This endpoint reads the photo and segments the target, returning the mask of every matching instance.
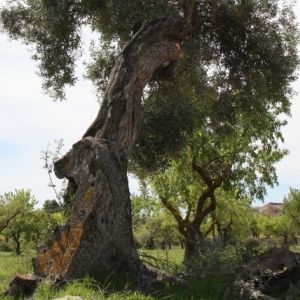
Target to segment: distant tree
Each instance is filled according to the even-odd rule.
[[[290,188],[289,194],[283,198],[283,204],[284,214],[288,216],[292,221],[295,230],[300,231],[300,190],[296,189]]]
[[[172,161],[169,167],[153,176],[149,177],[153,191],[159,198],[163,204],[172,214],[178,224],[179,230],[186,238],[185,257],[186,261],[193,256],[195,241],[206,235],[201,230],[201,226],[207,217],[213,214],[218,205],[218,201],[223,197],[228,203],[225,211],[230,215],[234,214],[235,201],[241,203],[246,199],[249,207],[250,202],[247,198],[254,198],[263,199],[266,189],[266,185],[272,186],[278,182],[274,164],[287,154],[286,150],[279,149],[280,133],[282,122],[278,120],[269,111],[269,118],[262,119],[257,116],[256,125],[252,124],[255,119],[251,120],[245,115],[239,114],[240,123],[238,127],[227,125],[227,130],[217,133],[206,128],[195,132],[190,144],[181,153],[180,159]],[[223,223],[216,217],[214,221],[221,234],[222,230],[224,234],[234,226],[234,218],[227,219],[227,224]]]
[[[288,244],[288,239],[294,232],[293,226],[292,225],[292,221],[288,216],[288,215],[283,214],[277,217],[271,217],[265,214],[261,216],[259,221],[261,225],[261,232],[267,236],[272,236],[276,238],[280,238],[279,237],[283,238],[284,244]]]
[[[169,211],[164,208],[161,204],[151,193],[149,188],[145,182],[140,182],[140,195],[132,195],[132,216],[134,228],[137,234],[144,235],[144,240],[148,237],[147,243],[146,247],[150,248],[157,247],[161,247],[165,249],[166,245],[170,250],[171,248],[172,241],[175,237],[178,238],[178,231],[175,220],[172,217]]]
[[[33,242],[36,244],[43,244],[48,242],[54,231],[57,226],[61,226],[66,223],[66,219],[61,212],[53,212],[49,213],[43,209],[37,209],[29,213],[25,221],[26,225],[26,230],[23,231],[22,237],[25,241],[29,242]]]
[[[261,232],[267,236],[282,237],[286,245],[291,239],[295,243],[297,243],[297,236],[300,231],[300,190],[290,188],[290,191],[288,195],[284,196],[283,203],[283,214],[277,217],[273,217],[273,218],[266,214],[261,215],[257,220]]]
[[[149,230],[150,230],[156,241],[158,245],[156,246],[160,246],[164,250],[167,246],[170,250],[172,246],[172,240],[175,238],[177,229],[177,224],[172,217],[169,212],[164,209],[161,209],[161,205],[155,205],[157,209],[155,209],[152,217],[147,219],[146,225]]]
[[[284,244],[288,244],[288,239],[290,235],[291,237],[293,233],[295,233],[294,229],[292,225],[292,221],[287,214],[282,214],[274,219],[275,222],[274,223],[273,232],[274,236],[278,237],[282,237],[284,241]]]
[[[61,205],[54,199],[52,200],[46,200],[43,205],[43,209],[49,213],[53,213],[61,211],[62,209]]]
[[[221,190],[222,191],[217,192],[216,195],[217,202],[215,211],[211,213],[210,224],[211,225],[207,224],[208,228],[206,230],[206,234],[212,228],[218,233],[219,237],[225,244],[234,240],[240,240],[248,237],[251,233],[249,224],[253,217],[253,212],[250,206],[251,200],[248,198],[240,198],[238,192],[233,193],[229,192],[225,192]]]
[[[261,214],[258,219],[258,224],[259,230],[261,233],[267,237],[269,237],[274,233],[274,229],[275,219],[270,217],[270,215],[265,213]]]
[[[38,203],[31,194],[31,190],[25,190],[15,190],[14,194],[13,192],[6,193],[1,197],[7,204],[7,206],[15,207],[19,210],[19,214],[15,215],[17,216],[11,220],[8,225],[5,229],[5,234],[13,239],[16,245],[16,253],[19,254],[21,253],[20,247],[21,243],[21,238],[24,233],[31,234],[32,231],[42,220],[34,218],[33,212],[34,210],[34,205]]]
[[[7,205],[6,200],[1,196],[0,196],[0,232],[4,230],[8,226],[10,221],[16,217],[20,212],[20,210],[16,207],[9,207],[9,205]]]
[[[140,182],[139,193],[137,194],[132,194],[131,197],[131,209],[132,223],[134,228],[138,227],[147,222],[147,219],[151,218],[153,215],[153,200],[148,187],[147,186],[145,182]]]
[[[251,231],[253,239],[254,238],[259,238],[260,231],[258,219],[259,218],[258,214],[257,216],[254,215],[254,216],[250,221],[249,227]],[[257,214],[257,213],[254,212],[254,214]]]

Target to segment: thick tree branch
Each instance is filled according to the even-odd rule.
[[[214,188],[213,187],[213,184],[211,179],[209,177],[205,172],[205,168],[201,165],[200,164],[196,164],[194,161],[192,166],[193,170],[197,172],[208,187],[210,189]]]
[[[186,235],[186,230],[187,224],[186,220],[183,219],[180,214],[177,210],[172,204],[168,202],[166,198],[160,198],[163,204],[172,214],[176,220],[178,224],[178,228],[181,234],[183,234],[185,237]]]
[[[195,217],[192,223],[199,227],[205,218],[206,217],[212,212],[215,211],[216,207],[216,200],[214,195],[214,191],[207,193],[210,195],[208,196],[206,195],[208,194],[201,195],[197,206],[197,209]],[[203,207],[205,202],[208,197],[211,198],[210,199],[210,203],[203,211]]]
[[[107,140],[114,143],[121,154],[123,160],[127,161],[132,148],[138,133],[141,113],[141,105],[140,101],[145,85],[152,79],[154,74],[158,72],[154,77],[161,78],[170,78],[176,65],[175,61],[182,59],[183,55],[181,49],[180,42],[184,40],[188,41],[192,36],[193,29],[187,20],[178,16],[173,16],[168,18],[144,23],[140,29],[125,46],[121,54],[118,58],[112,71],[102,103],[101,108],[95,120],[85,133],[83,137],[91,136]],[[161,67],[164,63],[172,61],[166,68]],[[119,81],[115,80],[117,74]]]

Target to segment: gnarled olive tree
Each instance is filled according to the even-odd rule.
[[[66,177],[72,184],[75,189],[73,199],[70,221],[63,228],[57,229],[47,249],[38,255],[34,262],[35,272],[43,276],[61,277],[66,279],[77,278],[98,268],[103,268],[107,270],[114,270],[127,269],[141,276],[141,269],[146,270],[139,259],[133,239],[132,229],[130,196],[128,187],[127,170],[128,160],[139,130],[141,115],[141,97],[145,86],[154,76],[159,76],[158,72],[165,72],[173,62],[182,59],[181,42],[189,40],[192,34],[192,27],[187,20],[179,16],[173,16],[167,18],[145,23],[126,45],[116,61],[109,80],[99,113],[80,141],[73,145],[72,150],[54,164],[55,174],[60,178]],[[169,63],[166,67],[162,67],[163,63]]]
[[[219,146],[218,137],[230,133],[232,128],[240,125],[240,116],[243,115],[254,135],[259,136],[263,124],[258,120],[264,120],[283,125],[278,116],[289,113],[290,103],[289,98],[293,93],[290,83],[296,78],[294,72],[299,62],[297,51],[298,32],[291,7],[287,5],[279,9],[277,0],[200,0],[167,1],[147,0],[80,0],[16,0],[7,2],[7,6],[1,9],[1,26],[11,39],[20,39],[34,50],[33,59],[38,60],[39,74],[44,79],[43,88],[55,99],[65,98],[63,87],[76,83],[75,66],[82,49],[81,28],[87,25],[101,34],[102,41],[99,48],[92,51],[92,61],[89,65],[87,75],[101,92],[106,88],[98,116],[79,142],[74,145],[71,151],[55,164],[55,171],[58,177],[69,178],[68,194],[72,196],[72,214],[68,225],[56,231],[48,248],[35,259],[35,269],[38,274],[75,278],[99,265],[109,269],[129,268],[136,274],[147,274],[139,259],[133,241],[131,226],[130,203],[126,171],[131,150],[131,171],[142,176],[169,167],[169,157],[177,157],[188,142],[195,129],[204,128],[216,137],[215,147]],[[184,46],[184,58],[177,66],[176,61],[182,58],[181,41],[190,39],[192,28],[187,19],[193,26],[193,40]],[[150,82],[145,101],[141,103],[142,90]],[[133,147],[141,123],[141,134]],[[141,120],[141,107],[145,115]],[[80,249],[88,249],[87,253]],[[278,138],[282,138],[279,131]]]

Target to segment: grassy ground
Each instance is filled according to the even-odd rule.
[[[49,300],[66,296],[64,295],[80,296],[85,300],[91,299],[95,300],[100,299],[116,300],[120,299],[131,300],[136,300],[143,299],[147,300],[162,299],[169,299],[180,300],[184,299],[191,300],[215,300],[222,299],[220,296],[226,287],[223,279],[216,277],[208,277],[204,279],[198,280],[187,289],[178,286],[170,285],[164,285],[159,292],[149,295],[145,295],[135,292],[136,288],[132,279],[127,273],[110,274],[100,273],[68,284],[65,288],[59,289],[50,289],[48,285],[44,284],[40,284],[35,294],[34,300]],[[10,299],[1,295],[1,291],[5,290],[13,276],[17,274],[32,273],[31,258],[35,255],[34,251],[27,250],[22,255],[18,256],[10,252],[0,252],[0,300]],[[184,250],[175,247],[170,250],[163,250],[159,249],[151,250],[145,250],[139,249],[139,253],[142,259],[149,264],[176,274],[183,269],[183,258]],[[300,245],[295,246],[291,246],[290,249],[295,252],[300,252]]]
[[[181,265],[183,261],[184,249],[182,249],[178,247],[173,247],[171,250],[167,249],[164,250],[160,249],[148,250],[144,250],[140,249],[138,252],[142,254],[145,253],[150,255],[158,259],[162,259],[169,260],[173,263],[175,263],[179,265]]]
[[[37,300],[45,300],[64,297],[66,295],[77,296],[81,296],[84,300],[89,299],[108,299],[112,300],[123,299],[133,300],[144,299],[156,299],[151,296],[147,297],[138,293],[133,292],[133,286],[132,281],[128,275],[129,274],[95,274],[94,278],[87,277],[82,280],[78,280],[68,284],[65,288],[59,289],[50,289],[49,285],[41,283],[36,291],[34,299]],[[1,290],[0,300],[6,300],[10,298],[4,297],[2,293],[8,286],[10,280],[17,274],[24,274],[32,272],[31,262],[31,258],[34,254],[29,253],[18,256],[12,253],[0,252],[0,292]]]
[[[300,245],[292,245],[291,247],[290,245],[290,250],[294,252],[298,252],[299,254],[300,250]]]
[[[80,280],[74,281],[61,289],[51,289],[47,284],[40,284],[35,294],[34,300],[49,300],[66,296],[64,295],[80,296],[85,300],[91,299],[96,300],[101,299],[116,300],[120,299],[129,300],[137,300],[141,299],[150,300],[163,299],[180,300],[184,299],[191,300],[212,300],[225,299],[219,295],[224,295],[224,290],[232,288],[230,286],[233,281],[229,278],[211,277],[207,277],[192,283],[188,289],[184,289],[178,286],[169,284],[162,286],[159,292],[149,295],[143,295],[137,292],[135,284],[129,274],[125,273],[116,273],[114,274],[100,273]],[[31,262],[31,258],[35,255],[34,251],[27,250],[24,254],[18,256],[10,252],[0,252],[0,292],[7,288],[9,282],[14,275],[19,273],[24,274],[32,272]],[[159,249],[151,250],[145,250],[139,249],[139,253],[142,259],[150,264],[176,274],[184,269],[183,258],[184,250],[175,247],[170,250],[163,250]],[[290,246],[291,251],[300,252],[300,246]],[[0,294],[0,300],[9,299]]]
[[[48,285],[44,284],[40,284],[35,294],[34,300],[47,300],[64,297],[65,295],[80,296],[85,300],[91,299],[95,300],[102,299],[116,300],[120,299],[133,300],[138,300],[143,299],[147,300],[162,299],[172,299],[177,300],[188,299],[193,300],[197,299],[210,300],[218,299],[217,294],[222,285],[217,278],[212,278],[204,280],[196,285],[192,286],[188,289],[173,285],[164,285],[159,292],[149,295],[145,295],[135,292],[135,287],[132,279],[127,273],[117,274],[95,274],[91,277],[87,277],[82,280],[73,282],[69,284],[64,288],[58,290],[50,289]],[[31,262],[31,258],[35,254],[29,251],[19,256],[11,253],[0,252],[0,291],[6,290],[9,282],[16,273],[24,274],[32,272]],[[171,267],[176,263],[181,264],[183,256],[183,250],[179,249],[173,249],[167,252],[160,250],[152,250],[142,251],[141,255],[145,254],[162,260],[168,258],[167,263],[172,271]],[[0,294],[0,300],[7,300],[8,298]]]
[[[9,252],[0,252],[0,291],[2,291],[6,288],[7,288],[9,282],[13,276],[20,273],[20,274],[24,274],[32,272],[32,269],[29,254],[31,257],[30,252],[27,254],[23,254],[18,256],[13,253]]]
[[[139,249],[138,252],[139,253],[142,260],[152,266],[163,269],[171,273],[176,273],[181,269],[183,268],[183,262],[184,250],[180,248],[173,247],[172,250],[166,249],[165,250],[159,249],[147,250]]]

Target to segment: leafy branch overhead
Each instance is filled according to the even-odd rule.
[[[30,47],[33,59],[37,60],[40,76],[44,79],[43,90],[56,100],[65,98],[64,86],[75,84],[77,79],[75,74],[76,62],[81,56],[84,43],[82,29],[87,27],[100,34],[99,46],[94,40],[91,49],[91,59],[87,66],[86,78],[91,79],[97,92],[103,93],[112,67],[117,56],[137,26],[141,26],[145,20],[151,20],[174,14],[183,14],[190,20],[194,28],[193,41],[183,45],[184,59],[178,63],[172,74],[172,82],[157,81],[150,83],[144,97],[144,114],[141,131],[131,160],[132,172],[154,171],[167,165],[170,158],[177,157],[194,130],[203,126],[217,134],[225,134],[231,130],[231,126],[240,126],[241,114],[247,120],[254,136],[259,136],[264,124],[270,122],[277,128],[282,125],[277,118],[281,113],[289,114],[290,98],[294,92],[290,84],[296,79],[296,71],[299,61],[297,50],[299,35],[291,5],[285,4],[280,8],[280,1],[268,0],[258,1],[254,0],[238,1],[229,0],[179,1],[146,1],[142,0],[126,1],[115,0],[111,1],[84,0],[80,1],[17,0],[8,2],[1,10],[1,29],[12,39],[20,39]],[[280,131],[276,130],[277,137],[282,139]]]

